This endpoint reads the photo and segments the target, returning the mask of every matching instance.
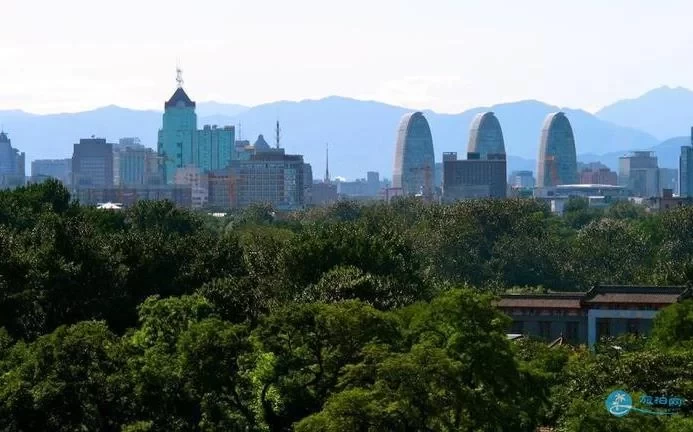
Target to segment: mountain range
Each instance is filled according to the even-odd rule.
[[[469,125],[477,113],[490,110],[495,112],[503,128],[510,171],[516,169],[534,169],[543,119],[549,112],[564,111],[573,125],[579,160],[588,162],[599,159],[612,168],[617,168],[618,156],[629,150],[651,150],[661,152],[660,166],[678,166],[678,147],[683,139],[662,143],[662,139],[684,135],[689,127],[683,128],[684,118],[664,124],[644,118],[651,113],[659,118],[667,118],[668,111],[689,112],[693,121],[693,92],[683,89],[660,88],[647,93],[640,98],[617,102],[594,114],[581,110],[562,108],[532,100],[474,108],[458,114],[446,114],[424,111],[431,127],[437,161],[444,151],[457,151],[462,158],[466,151]],[[315,177],[322,177],[325,165],[325,145],[329,142],[331,175],[349,178],[363,177],[368,170],[378,171],[387,178],[391,175],[397,126],[402,115],[412,110],[378,102],[333,96],[321,99],[296,102],[282,101],[251,107],[213,102],[197,103],[198,124],[237,125],[237,135],[253,142],[260,133],[273,145],[275,124],[278,119],[281,125],[280,145],[290,153],[304,154],[306,162],[312,163]],[[137,110],[111,106],[88,111],[66,114],[37,115],[15,110],[0,112],[0,123],[9,134],[14,146],[26,152],[28,159],[70,157],[73,143],[93,135],[115,141],[120,137],[139,136],[145,145],[155,148],[157,132],[161,125],[161,112]]]

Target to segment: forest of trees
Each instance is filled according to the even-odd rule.
[[[589,209],[583,200],[570,201],[563,218],[552,215],[546,205],[532,200],[476,200],[441,206],[404,199],[389,205],[341,202],[329,207],[282,215],[262,205],[219,218],[175,208],[169,202],[142,202],[124,211],[99,210],[75,204],[62,184],[53,181],[0,193],[0,431],[534,431],[541,425],[564,431],[693,431],[693,299],[671,306],[658,315],[652,336],[603,341],[594,351],[530,340],[507,341],[508,319],[493,306],[497,294],[510,290],[582,291],[597,283],[646,284],[689,284],[693,276],[693,207],[652,215],[629,203],[619,203],[605,210]],[[621,388],[636,394],[675,395],[689,400],[678,415],[612,417],[603,407],[609,392]]]

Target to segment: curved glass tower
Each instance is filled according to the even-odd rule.
[[[565,184],[574,184],[578,183],[576,153],[574,135],[569,121],[563,112],[549,114],[546,118],[543,125],[539,150],[537,170],[537,187],[547,187]]]
[[[478,153],[481,159],[487,159],[489,154],[505,154],[504,140],[502,130],[499,122],[493,112],[478,113],[472,122],[470,129],[469,140],[467,148],[467,153]]]
[[[407,113],[401,119],[398,130],[393,177],[393,187],[402,189],[403,195],[412,195],[421,194],[425,197],[432,197],[435,171],[434,151],[431,132],[427,121],[421,112]]]

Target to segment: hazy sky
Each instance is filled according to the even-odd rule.
[[[593,110],[619,99],[635,96],[660,85],[693,87],[693,3],[689,0],[504,0],[347,0],[198,0],[194,1],[156,0],[0,0],[0,109],[15,108],[33,112],[75,111],[112,104],[135,108],[159,109],[174,89],[176,62],[183,67],[186,91],[197,101],[213,100],[251,105],[280,100],[318,98],[335,94],[445,112],[457,112],[471,107],[531,98],[563,106]]]

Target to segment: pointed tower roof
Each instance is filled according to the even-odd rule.
[[[260,134],[254,144],[255,149],[258,150],[269,150],[270,148],[269,144],[267,143],[262,134]]]
[[[178,87],[172,96],[165,104],[165,108],[174,107],[178,106],[178,104],[182,102],[185,107],[190,107],[194,108],[197,104],[191,100],[182,87]]]
[[[0,134],[0,142],[5,143],[10,143],[10,141],[7,135],[4,131],[1,131]]]

